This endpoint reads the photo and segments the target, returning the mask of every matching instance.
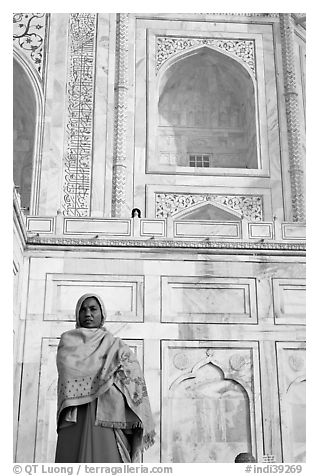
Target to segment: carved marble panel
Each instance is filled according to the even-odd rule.
[[[180,212],[200,203],[208,203],[215,204],[224,208],[230,212],[238,213],[243,217],[250,221],[259,221],[263,220],[263,197],[256,195],[221,195],[205,193],[206,194],[172,193],[155,193],[155,216],[158,218],[166,218],[168,215],[173,217]]]
[[[165,220],[145,220],[141,219],[140,222],[140,235],[143,236],[160,236],[164,237],[165,236],[166,228],[166,224]]]
[[[275,321],[276,324],[305,324],[306,312],[306,288],[305,279],[294,278],[284,279],[275,278],[272,280],[273,286]]]
[[[237,238],[241,238],[241,227],[240,223],[232,222],[221,223],[202,220],[203,221],[192,221],[174,221],[174,237],[180,238],[197,237],[222,238],[228,238],[232,239]]]
[[[53,217],[34,217],[28,216],[26,219],[26,224],[27,230],[28,232],[37,233],[53,233],[55,228],[55,218]]]
[[[257,323],[256,294],[256,286],[255,279],[250,278],[184,277],[169,277],[161,276],[161,308],[162,322],[208,323],[216,322],[225,323],[229,322],[234,323]]]
[[[81,295],[91,292],[99,294],[105,304],[108,321],[127,322],[143,322],[143,299],[144,280],[143,276],[125,276],[89,274],[84,275],[78,274],[74,275],[70,274],[55,274],[47,273],[45,283],[44,320],[74,321],[74,309],[70,307],[70,303],[75,304]]]
[[[301,342],[276,342],[277,351],[280,407],[281,419],[282,442],[284,461],[291,463],[301,463],[306,461],[306,373],[305,350],[305,344]]]
[[[269,223],[263,222],[261,223],[248,223],[248,230],[249,238],[255,239],[259,239],[263,238],[268,239],[273,239],[274,235],[274,227],[273,223]]]
[[[261,450],[261,439],[256,430],[260,417],[259,384],[256,369],[258,365],[258,351],[255,343],[214,342],[210,341],[193,342],[162,341],[163,357],[163,382],[162,456],[161,461],[179,463],[217,463],[233,462],[238,452],[250,452],[255,455]]]
[[[114,236],[118,235],[125,236],[130,236],[131,232],[131,222],[129,219],[125,220],[115,219],[93,219],[95,218],[87,219],[76,219],[69,218],[64,220],[64,234],[68,235],[72,234],[81,235],[91,233],[95,233],[105,235],[110,235]]]
[[[91,180],[94,100],[95,64],[96,36],[96,22],[97,14],[77,13],[71,13],[69,25],[69,61],[67,85],[67,111],[66,140],[64,160],[63,208],[63,213],[68,216],[87,216],[90,212]]]
[[[206,45],[211,46],[241,60],[250,68],[255,76],[255,44],[254,40],[242,40],[227,38],[228,39],[212,38],[180,37],[162,36],[157,36],[156,47],[156,67],[158,71],[167,60],[179,52],[196,47]]]
[[[282,223],[281,228],[282,226],[282,238],[285,240],[306,240],[306,225],[302,223]]]
[[[41,355],[39,389],[37,427],[36,432],[36,446],[35,461],[39,463],[42,462],[48,463],[54,461],[57,435],[56,431],[57,387],[56,355],[59,338],[42,338]],[[143,367],[143,340],[133,340],[127,339],[125,341],[133,351],[140,362]]]

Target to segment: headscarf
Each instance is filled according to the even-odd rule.
[[[95,298],[99,304],[100,306],[102,318],[101,322],[100,327],[102,327],[105,321],[106,317],[106,313],[105,309],[104,304],[101,298],[96,294],[91,293],[87,293],[80,297],[76,305],[75,313],[76,319],[76,328],[77,328],[81,327],[79,317],[80,310],[83,303],[86,299],[91,298]]]
[[[144,377],[139,364],[133,352],[120,338],[114,336],[103,327],[95,328],[88,328],[80,327],[79,314],[83,301],[89,297],[94,297],[100,305],[102,316],[101,327],[104,322],[106,315],[102,299],[94,294],[86,294],[78,300],[76,307],[76,328],[62,334],[58,348],[57,356],[58,380],[58,399],[57,422],[63,409],[91,402],[98,398],[96,418],[95,425],[126,429],[135,428],[134,438],[132,462],[141,448],[146,449],[154,443],[154,425]],[[130,410],[131,417],[129,419],[125,407],[124,402],[125,400]]]

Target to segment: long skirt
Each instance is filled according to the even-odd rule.
[[[94,426],[97,400],[94,401],[77,407],[77,422],[58,429],[58,436],[55,460],[56,463],[77,463],[81,462],[92,463],[123,463],[117,444],[114,428]]]

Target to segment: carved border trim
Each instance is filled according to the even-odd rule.
[[[280,28],[282,44],[282,51],[284,75],[285,100],[286,108],[289,156],[290,170],[289,168],[292,196],[293,222],[304,222],[306,218],[305,215],[304,174],[302,160],[302,153],[300,131],[300,113],[299,109],[294,50],[294,25],[290,14],[280,14]]]
[[[279,13],[227,13],[215,13],[209,12],[211,13],[198,13],[196,14],[203,15],[222,16],[239,16],[258,17],[272,17],[276,18],[279,17]]]
[[[158,72],[164,63],[170,58],[179,52],[197,46],[210,45],[215,47],[222,52],[226,52],[246,63],[256,77],[255,52],[255,44],[254,40],[228,39],[208,38],[160,36],[156,36],[156,71]]]
[[[44,72],[44,62],[46,49],[47,29],[47,21],[49,13],[13,13],[13,41],[18,50],[27,58],[41,78],[43,80]]]
[[[128,30],[129,14],[125,13],[117,13],[116,44],[115,86],[114,136],[113,159],[112,194],[112,217],[117,217],[119,218],[123,216],[126,203],[126,182],[127,154],[126,150],[127,144],[127,115],[128,83]]]
[[[99,239],[57,238],[35,237],[28,237],[27,244],[30,245],[68,246],[72,247],[76,246],[81,247],[95,247],[152,248],[165,248],[188,249],[216,249],[221,250],[225,249],[230,251],[239,252],[238,250],[243,250],[252,251],[257,250],[270,252],[271,251],[283,251],[306,252],[306,242],[292,243],[266,243],[246,242],[208,241],[210,240],[196,241],[166,240],[154,240],[150,239],[144,240],[137,240]]]
[[[88,216],[90,212],[91,180],[93,129],[94,96],[95,62],[96,38],[96,30],[97,14],[77,13],[71,13],[69,23],[69,58],[67,92],[67,106],[68,120],[66,128],[66,150],[64,159],[63,210],[65,216]]]

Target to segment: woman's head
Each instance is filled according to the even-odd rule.
[[[91,328],[100,328],[104,323],[106,315],[103,303],[100,297],[94,294],[86,294],[80,298],[76,306],[76,327]]]

